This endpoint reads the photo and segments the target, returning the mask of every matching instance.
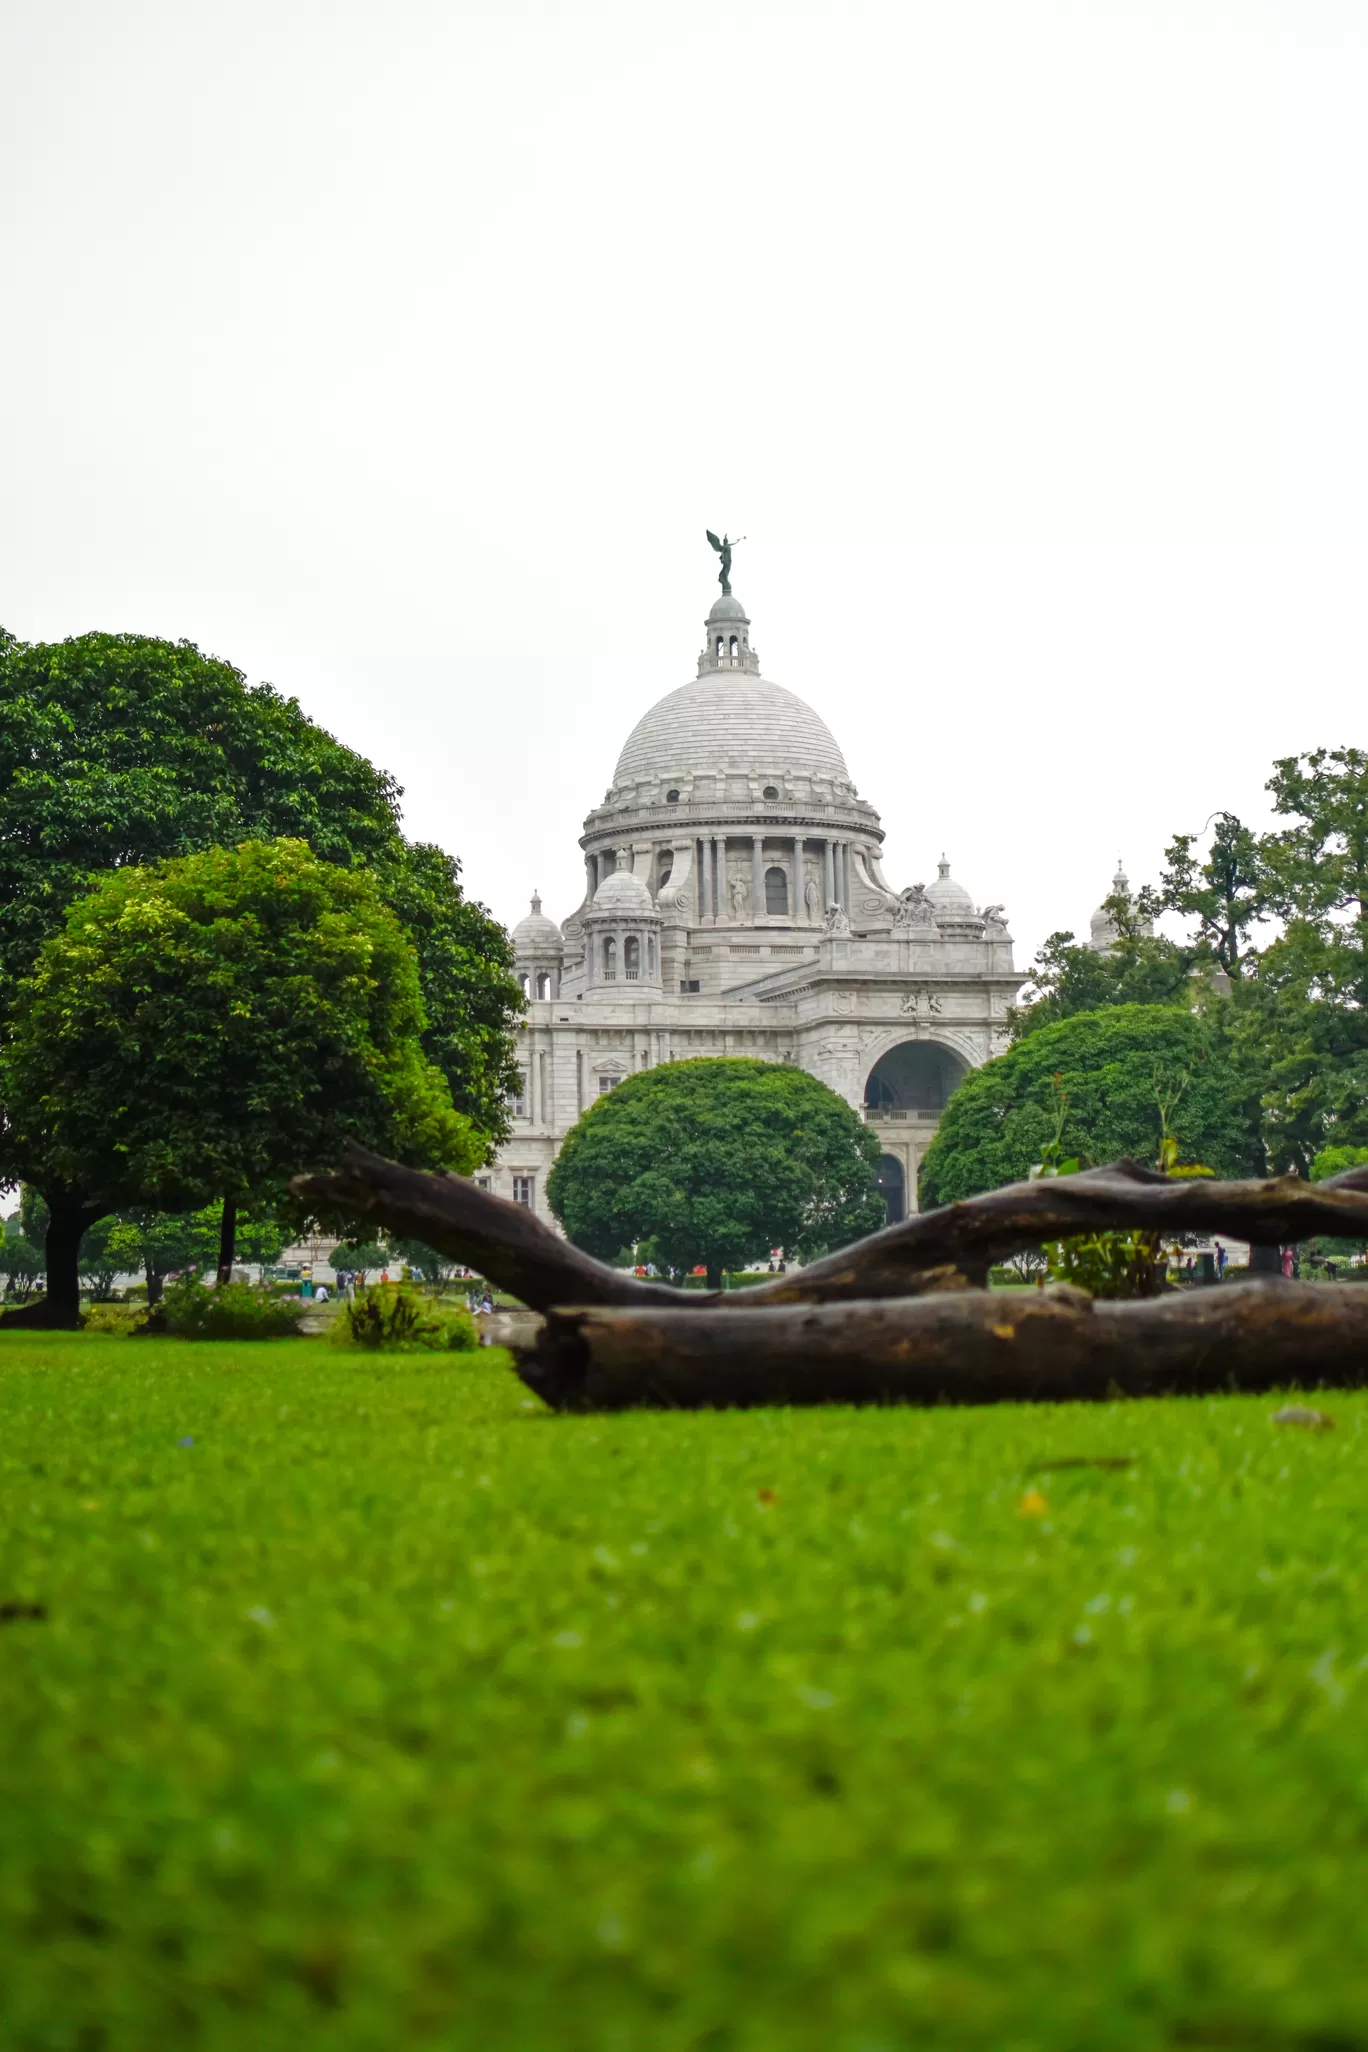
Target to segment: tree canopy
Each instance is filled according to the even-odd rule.
[[[0,650],[0,1006],[32,964],[42,941],[59,928],[68,903],[86,888],[91,874],[255,839],[302,837],[324,861],[348,868],[387,859],[399,837],[398,788],[390,777],[337,741],[270,685],[248,686],[241,672],[190,644],[131,634],[90,633],[54,644],[11,643]]]
[[[1051,1145],[1092,1165],[1126,1156],[1154,1162],[1166,1128],[1180,1139],[1182,1161],[1202,1163],[1225,1176],[1256,1174],[1261,1166],[1256,1104],[1219,1025],[1183,1007],[1131,1004],[1085,1013],[1042,1027],[968,1076],[953,1093],[922,1166],[919,1195],[925,1207],[956,1201],[1028,1176]]]
[[[91,633],[57,644],[28,645],[0,637],[0,1027],[18,982],[32,967],[42,942],[60,929],[67,906],[101,873],[255,839],[299,838],[329,865],[369,871],[416,947],[425,1009],[424,1048],[446,1077],[456,1105],[485,1135],[487,1155],[509,1131],[505,1096],[518,1080],[511,1026],[523,1007],[507,935],[483,908],[463,896],[457,862],[435,847],[405,842],[399,825],[399,789],[393,779],[325,731],[270,685],[248,686],[241,672],[190,644],[128,634]]]
[[[39,1184],[69,1234],[110,1210],[136,1205],[186,1211],[213,1199],[279,1202],[290,1174],[335,1163],[349,1137],[417,1165],[470,1170],[484,1157],[485,1139],[452,1105],[448,1085],[419,1045],[425,1020],[414,953],[371,875],[321,862],[301,840],[279,840],[206,851],[149,867],[118,869],[69,906],[63,930],[43,945],[33,974],[17,992],[0,1068],[0,1175]],[[66,1289],[49,1233],[49,1290]]]
[[[772,1246],[805,1260],[878,1229],[886,1216],[875,1182],[878,1142],[847,1103],[805,1070],[746,1058],[728,1057],[669,1063],[631,1076],[588,1108],[566,1139],[547,1182],[548,1199],[572,1242],[607,1260],[640,1241],[644,1257],[677,1274],[704,1264],[715,1284],[723,1271],[767,1258]]]

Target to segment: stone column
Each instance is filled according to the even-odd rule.
[[[700,917],[706,921],[712,914],[712,854],[713,844],[711,838],[704,838],[701,844],[702,850],[702,858],[700,882],[701,892]]]
[[[718,919],[725,917],[726,911],[725,878],[726,846],[725,835],[713,839],[713,916]]]
[[[842,841],[837,844],[836,857],[837,879],[837,900],[843,910],[848,911],[848,876],[847,857],[848,843]]]
[[[835,897],[833,843],[829,837],[822,842],[823,880],[824,886],[822,913]]]
[[[803,837],[795,835],[793,845],[793,889],[792,916],[795,924],[802,920],[803,914]]]
[[[597,882],[597,871],[596,858],[590,853],[586,851],[585,858],[587,899],[591,904],[595,893]]]
[[[755,834],[752,838],[752,875],[751,890],[753,919],[757,921],[764,917],[766,909],[764,878],[763,837]]]

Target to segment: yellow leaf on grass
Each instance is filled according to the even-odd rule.
[[[1026,1491],[1019,1500],[1017,1507],[1017,1514],[1022,1517],[1042,1517],[1049,1512],[1049,1504],[1047,1498],[1038,1490],[1033,1488]]]

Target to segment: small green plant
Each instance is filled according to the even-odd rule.
[[[298,1300],[281,1299],[241,1282],[209,1289],[195,1279],[185,1278],[167,1287],[161,1306],[166,1332],[186,1338],[222,1340],[263,1339],[291,1336],[298,1332],[304,1307]]]
[[[411,1352],[472,1351],[478,1346],[478,1332],[471,1314],[458,1305],[428,1302],[412,1287],[389,1282],[358,1292],[354,1300],[343,1304],[329,1335],[338,1346],[375,1352]]]
[[[1157,1230],[1099,1230],[1048,1243],[1043,1250],[1048,1281],[1067,1283],[1097,1298],[1132,1299],[1161,1295],[1167,1284],[1167,1257]],[[1201,1164],[1179,1164],[1180,1143],[1169,1130],[1169,1119],[1188,1083],[1188,1074],[1166,1085],[1156,1069],[1153,1084],[1161,1131],[1156,1169],[1172,1177],[1212,1176],[1213,1170]],[[1062,1134],[1070,1102],[1058,1072],[1050,1079],[1056,1100],[1054,1136],[1042,1151],[1041,1177],[1075,1175],[1083,1165],[1079,1157],[1062,1158]]]

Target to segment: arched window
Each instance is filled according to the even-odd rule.
[[[768,916],[787,916],[789,911],[788,879],[785,871],[777,865],[766,870],[765,877],[765,908]]]
[[[670,848],[659,851],[658,862],[657,891],[664,888],[670,880],[673,868],[673,852]]]
[[[636,935],[629,935],[624,942],[624,967],[626,980],[639,980],[640,962],[640,943]]]
[[[602,947],[604,980],[616,980],[617,949],[615,937],[609,935],[604,937]]]
[[[729,651],[731,665],[736,666],[738,659],[738,642],[737,638],[734,634],[730,639],[730,646]]]
[[[648,967],[650,978],[654,979],[656,972],[656,944],[653,936],[648,936]]]
[[[538,973],[536,980],[536,995],[539,1000],[549,999],[551,995],[551,984],[552,980],[549,972],[542,971]]]
[[[680,802],[680,791],[676,788],[670,788],[666,794],[666,802],[672,804]]]
[[[519,979],[522,991],[525,996],[530,996],[531,992],[530,987],[530,980],[528,972],[521,972]]]
[[[774,801],[778,800],[780,794],[778,788],[772,784],[767,784],[763,789],[763,798],[768,801]]]
[[[890,1225],[897,1223],[905,1216],[906,1206],[904,1168],[896,1156],[885,1154],[880,1157],[876,1171],[876,1179],[879,1191],[884,1200],[886,1212],[886,1222]]]
[[[718,635],[716,643],[716,659],[720,664],[724,657],[724,636]]]

